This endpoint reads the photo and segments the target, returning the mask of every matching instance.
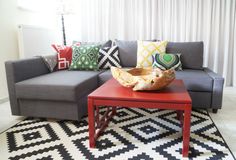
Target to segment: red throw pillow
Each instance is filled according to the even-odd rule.
[[[52,47],[56,50],[57,54],[58,62],[58,70],[66,69],[69,68],[70,64],[71,64],[72,56],[72,48],[71,46],[67,46],[61,45],[52,44]],[[80,43],[76,43],[75,45],[80,45]]]

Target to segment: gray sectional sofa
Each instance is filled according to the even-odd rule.
[[[69,70],[58,71],[50,73],[43,61],[39,56],[34,58],[14,61],[9,61],[5,62],[11,110],[13,115],[17,115],[37,117],[57,118],[60,119],[79,120],[83,116],[87,114],[87,95],[111,78],[111,73],[109,70],[95,71],[67,71]],[[184,81],[185,85],[191,96],[193,104],[193,108],[206,108],[213,109],[213,113],[222,107],[222,99],[224,79],[220,76],[207,68],[203,68],[203,42],[169,42],[167,46],[167,53],[182,53],[181,59],[183,67],[183,71],[176,71],[176,78]],[[137,45],[136,41],[123,41],[117,40],[116,44],[119,48],[119,54],[122,67],[135,67],[137,58]]]

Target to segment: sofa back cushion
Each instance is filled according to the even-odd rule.
[[[117,40],[116,38],[115,42],[115,46],[116,45],[118,46],[119,54],[121,65],[123,67],[136,67],[137,63],[137,49],[138,45],[137,44],[137,40],[129,41],[121,40]],[[152,40],[145,40],[148,41],[153,41],[153,42],[157,40],[154,39]]]
[[[169,42],[167,45],[166,52],[169,53],[181,53],[181,60],[183,69],[203,69],[203,42]]]
[[[112,45],[112,41],[111,40],[98,42],[83,42],[74,40],[72,43],[74,45],[78,44],[83,45],[101,45],[101,48],[107,47],[111,47]]]
[[[118,46],[119,54],[121,65],[123,67],[135,67],[137,62],[137,41],[129,41],[119,40],[115,40],[115,44]]]
[[[166,50],[166,53],[181,53],[181,60],[183,69],[203,69],[203,42],[168,42]],[[115,44],[118,46],[119,50],[119,55],[122,67],[135,67],[137,63],[137,41],[129,41],[119,40],[115,40]]]

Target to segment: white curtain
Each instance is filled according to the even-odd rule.
[[[210,68],[221,75],[225,78],[226,85],[236,86],[236,4],[236,0],[60,0],[64,2],[68,1],[73,2],[73,8],[74,14],[65,15],[66,32],[68,44],[74,40],[83,41],[104,41],[108,39],[121,39],[125,40],[150,39],[155,39],[173,41],[204,41],[204,65]]]
[[[236,17],[236,4],[235,0],[77,0],[75,7],[75,14],[66,16],[66,26],[68,43],[74,40],[89,41],[101,41],[109,39],[122,39],[126,40],[147,39],[156,39],[172,41],[204,41],[204,65],[210,68],[216,72],[224,76],[226,84],[236,86]]]

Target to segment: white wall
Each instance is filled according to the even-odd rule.
[[[7,60],[13,59],[17,59],[18,57],[17,35],[17,5],[16,0],[11,0],[3,1],[5,0],[0,0],[0,20],[1,18],[0,25],[0,99],[6,98],[7,97],[7,93],[6,80],[4,62]]]
[[[0,100],[8,97],[7,87],[4,62],[8,60],[13,60],[18,59],[19,55],[18,47],[17,32],[17,26],[20,24],[36,25],[40,26],[49,27],[54,27],[58,25],[58,18],[54,15],[50,16],[45,14],[36,13],[28,11],[25,11],[17,7],[17,0],[0,0]]]

